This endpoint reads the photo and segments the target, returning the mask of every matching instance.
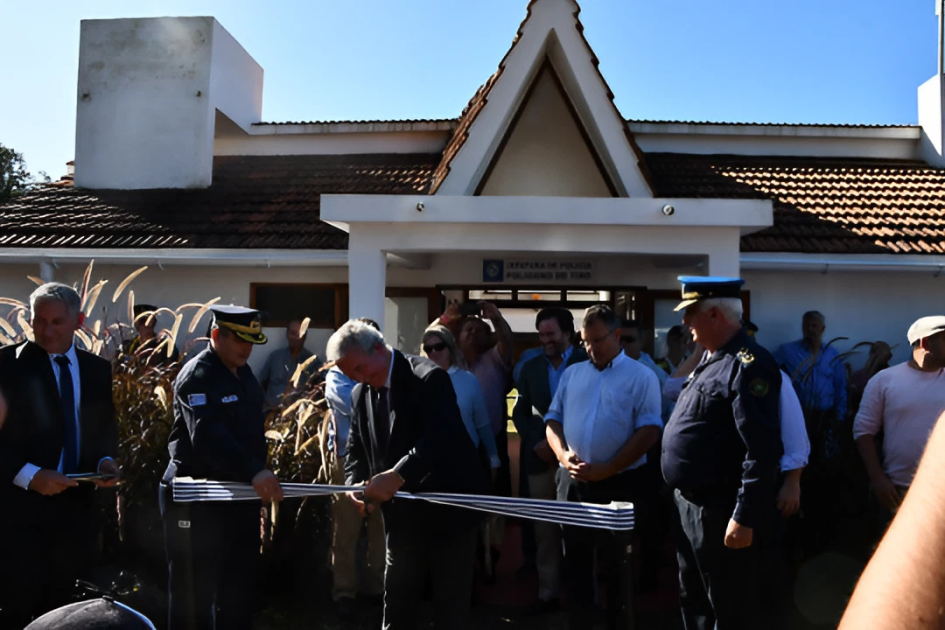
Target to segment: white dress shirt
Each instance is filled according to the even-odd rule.
[[[565,371],[544,421],[554,420],[562,424],[568,447],[583,461],[589,463],[605,463],[611,460],[639,428],[646,426],[662,427],[660,387],[658,379],[652,371],[644,365],[631,359],[621,352],[608,366],[601,371],[590,361],[573,364]],[[645,455],[626,469],[638,468],[646,462]]]
[[[70,363],[69,367],[72,378],[74,393],[76,432],[76,442],[77,446],[81,445],[81,428],[79,420],[81,393],[81,388],[77,355],[76,355],[74,343],[64,355],[48,354],[57,388],[59,392],[60,380],[60,367],[55,358],[61,356],[67,357]],[[27,489],[34,475],[41,469],[34,464],[26,463],[14,479],[14,484],[22,488]],[[60,458],[57,470],[61,473],[63,469],[64,453]]]

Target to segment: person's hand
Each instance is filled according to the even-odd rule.
[[[70,487],[74,487],[78,486],[78,482],[56,471],[49,469],[41,469],[34,474],[27,488],[45,496],[53,496],[58,494]]]
[[[495,320],[501,318],[501,315],[499,310],[494,303],[484,301],[480,301],[478,305],[481,311],[482,317],[489,320]]]
[[[390,470],[374,476],[366,486],[363,493],[364,499],[373,503],[382,503],[390,500],[403,485],[404,481],[396,471]]]
[[[267,469],[265,469],[256,474],[252,481],[252,485],[263,502],[267,503],[272,502],[280,502],[283,498],[283,492],[280,484],[274,473]]]
[[[441,317],[441,323],[444,323],[452,321],[456,321],[462,318],[461,307],[458,300],[450,300],[445,311]]]
[[[95,479],[93,482],[98,488],[110,488],[115,486],[119,483],[120,477],[120,470],[116,462],[110,459],[105,459],[100,465],[98,470],[99,474],[112,477],[110,479],[104,480]]]
[[[351,491],[346,493],[347,497],[358,509],[361,516],[364,517],[374,512],[374,505],[364,500],[362,492]]]
[[[898,491],[886,475],[880,475],[875,479],[871,479],[871,483],[874,492],[879,502],[891,512],[895,513],[900,505],[901,499]]]
[[[799,482],[788,475],[784,480],[777,496],[777,508],[786,519],[795,514],[800,509],[800,499],[801,491]]]
[[[543,461],[550,464],[556,463],[557,459],[553,449],[550,446],[547,440],[543,440],[536,444],[533,450],[537,457]]]
[[[572,468],[583,462],[572,450],[568,449],[558,458],[559,463],[570,473]]]
[[[569,470],[569,474],[576,480],[586,482],[595,482],[604,480],[612,476],[612,472],[607,464],[592,464],[584,462],[580,462],[574,466],[572,470]]]
[[[734,549],[741,549],[749,547],[752,543],[753,535],[753,528],[742,526],[732,519],[730,519],[725,536],[724,544],[727,548]]]

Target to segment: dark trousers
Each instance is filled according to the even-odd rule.
[[[32,618],[71,602],[76,593],[76,579],[87,579],[94,546],[94,532],[93,487],[70,488],[56,496],[45,497],[35,492],[14,488],[16,494],[11,498],[5,497],[0,512],[0,628],[21,628]]]
[[[211,629],[236,630],[252,628],[255,576],[260,546],[260,503],[255,501],[178,503],[172,502],[169,486],[161,485],[161,507],[169,572],[169,630],[200,630]]]
[[[495,440],[501,467],[498,470],[494,489],[494,493],[499,496],[511,496],[511,478],[510,461],[508,449],[508,437],[507,427],[505,423],[495,436]]]
[[[387,564],[385,576],[384,615],[383,629],[388,630],[411,630],[418,626],[418,615],[428,576],[433,584],[434,629],[442,630],[460,629],[469,626],[469,620],[477,533],[479,528],[467,526],[455,533],[432,534],[419,523],[403,522],[389,525],[387,535]]]
[[[587,628],[594,613],[595,595],[598,574],[604,579],[606,591],[606,627],[610,630],[632,626],[634,587],[631,558],[633,533],[572,526],[563,526],[565,552],[566,586],[568,598],[569,627],[574,630]],[[645,517],[639,510],[639,500],[645,493],[646,476],[642,469],[627,471],[599,482],[581,482],[572,480],[562,468],[558,473],[559,496],[565,493],[568,501],[605,504],[615,501],[635,503],[635,525],[637,528]]]
[[[736,495],[733,490],[730,499],[705,499],[688,494],[684,495],[677,489],[674,496],[680,519],[677,524],[676,541],[679,569],[681,609],[686,630],[755,630],[768,627],[761,615],[759,596],[760,583],[763,577],[761,564],[764,553],[764,528],[754,528],[752,546],[734,551],[724,546],[725,534],[734,509]]]

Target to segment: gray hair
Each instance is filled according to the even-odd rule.
[[[60,301],[66,306],[69,316],[73,318],[77,317],[81,310],[82,305],[80,297],[75,289],[62,283],[51,282],[39,286],[29,297],[31,314],[35,314],[35,307],[38,302],[47,301]]]
[[[743,305],[740,298],[730,297],[724,298],[711,298],[699,302],[700,306],[700,313],[714,307],[717,307],[729,323],[740,323],[743,316]]]
[[[385,344],[383,335],[369,324],[359,320],[349,320],[338,329],[329,339],[326,349],[326,357],[328,361],[334,362],[343,358],[353,349],[359,349],[366,354],[371,354],[377,346]]]
[[[422,342],[426,340],[428,336],[436,336],[446,345],[450,354],[450,364],[454,366],[459,366],[459,359],[460,357],[454,335],[446,327],[439,325],[432,325],[426,329],[422,338]],[[422,347],[423,344],[421,342],[421,355],[425,358],[430,358]]]

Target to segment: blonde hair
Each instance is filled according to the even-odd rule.
[[[432,325],[424,333],[421,343],[421,357],[429,358],[423,347],[423,343],[429,335],[434,335],[440,338],[446,345],[450,354],[450,365],[461,367],[460,357],[455,339],[452,333],[446,327],[439,325]]]

